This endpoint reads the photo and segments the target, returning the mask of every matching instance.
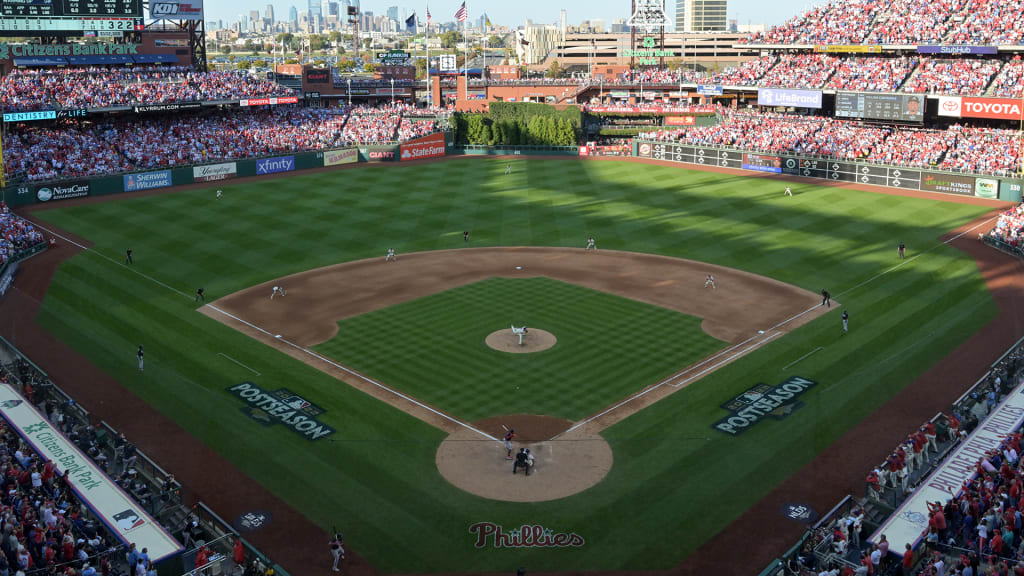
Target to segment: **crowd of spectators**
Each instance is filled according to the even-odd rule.
[[[1002,70],[993,81],[992,95],[997,97],[1006,98],[1013,98],[1017,99],[1021,98],[1024,87],[1024,63],[1018,55],[1004,66]]]
[[[198,72],[182,67],[135,67],[122,69],[104,68],[67,68],[15,69],[0,80],[0,106],[6,111],[23,111],[59,108],[98,108],[200,101],[234,100],[245,98],[292,95],[292,91],[285,87],[243,72]]]
[[[951,44],[996,45],[1020,45],[1024,35],[1024,27],[1020,27],[1020,16],[1024,11],[1024,2],[1020,0],[966,0],[961,10],[952,17],[953,27],[945,42]]]
[[[21,254],[39,244],[44,243],[44,236],[31,223],[18,217],[11,213],[5,204],[0,204],[0,269],[9,261],[16,258]]]
[[[405,105],[390,105],[380,108],[360,107],[320,108],[279,107],[271,109],[237,109],[198,115],[181,115],[147,119],[135,118],[65,125],[19,125],[8,130],[4,167],[9,177],[34,181],[108,174],[339,147],[353,144],[405,140],[427,134],[437,129],[435,120],[402,120],[408,109]]]
[[[867,44],[898,44],[902,45],[927,44],[939,44],[949,31],[951,24],[951,16],[960,12],[965,0],[896,0],[888,5],[887,15],[878,17],[870,33],[863,42]]]
[[[758,82],[779,60],[779,55],[772,54],[760,57],[746,62],[738,68],[730,67],[719,73],[712,74],[708,79],[710,83],[728,86],[755,86]]]
[[[1002,62],[998,60],[961,58],[953,59],[922,58],[917,71],[904,86],[903,91],[911,93],[924,93],[977,96],[984,94],[992,78],[1001,68]]]
[[[752,34],[740,42],[755,44],[862,44],[864,39],[870,32],[876,16],[884,11],[891,3],[878,0],[864,0],[858,1],[834,0],[829,3],[812,9],[762,33]]]
[[[1016,248],[1022,248],[1022,238],[1024,238],[1024,202],[1000,214],[995,227],[987,233],[991,237]]]
[[[895,92],[901,86],[917,65],[917,57],[895,57],[891,58],[877,57],[841,57],[836,64],[834,74],[824,87],[828,89],[858,91],[876,91]]]
[[[1020,165],[1017,131],[954,125],[944,130],[924,129],[909,131],[848,120],[772,113],[733,112],[723,109],[723,120],[719,125],[646,132],[637,137],[642,139],[664,141],[678,141],[693,145],[726,146],[749,150],[776,153],[798,153],[909,166],[1004,175],[1014,172]]]
[[[809,54],[788,54],[783,56],[778,63],[765,73],[758,82],[758,86],[771,87],[802,88],[820,88],[835,71],[839,63],[840,58],[825,54],[807,53]]]

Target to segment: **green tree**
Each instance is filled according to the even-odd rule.
[[[231,52],[231,46],[228,44],[222,44],[220,48],[221,53],[225,55],[229,55]]]
[[[364,38],[362,42],[363,44],[363,49],[368,51],[372,43],[372,39],[370,38]]]
[[[368,72],[370,73],[374,72],[375,68],[374,64],[371,62],[366,62],[363,67],[364,72]]]
[[[338,56],[342,56],[346,53],[346,49],[341,45],[339,44],[336,49],[336,51],[335,51]]]
[[[447,48],[452,48],[459,42],[460,38],[460,34],[455,31],[445,31],[440,37],[442,47]]]
[[[547,75],[548,78],[560,78],[562,75],[562,70],[557,60],[553,60],[548,70]]]
[[[355,61],[350,58],[344,57],[339,59],[337,66],[339,70],[348,71],[355,67]]]
[[[255,46],[251,39],[246,39],[245,43],[244,44],[244,50],[247,52],[251,53],[255,50]]]
[[[242,70],[247,70],[251,68],[251,63],[247,60],[239,60],[236,65],[237,69]]]
[[[290,58],[284,61],[285,64],[298,64],[298,60],[294,58]]]
[[[314,34],[309,36],[310,47],[312,51],[319,51],[323,49],[327,43],[327,41],[322,35],[318,35]]]
[[[253,66],[257,68],[263,68],[267,67],[267,61],[263,59],[259,59],[253,62]]]
[[[285,32],[286,33],[281,33],[276,36],[276,40],[279,44],[283,44],[286,48],[291,47],[293,43],[295,38],[293,34]]]
[[[503,47],[503,42],[502,38],[496,35],[493,35],[488,38],[488,46],[492,48],[498,48]]]
[[[493,132],[490,126],[485,122],[483,125],[481,132],[481,143],[487,145],[492,145],[495,143],[494,139]]]
[[[328,40],[333,44],[339,43],[342,39],[342,35],[340,31],[335,30],[328,33]]]

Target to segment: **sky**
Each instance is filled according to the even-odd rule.
[[[566,9],[568,24],[577,25],[584,19],[602,18],[608,26],[614,19],[630,17],[630,0],[603,0],[596,2],[589,0],[562,0],[555,2],[540,0],[520,0],[512,2],[489,0],[466,0],[470,20],[478,18],[483,11],[487,13],[493,25],[515,27],[523,25],[527,17],[538,23],[556,24],[561,9]],[[808,0],[776,0],[770,3],[759,0],[729,0],[729,18],[738,20],[740,24],[777,24],[809,8],[813,3]],[[305,10],[306,0],[205,0],[206,20],[222,19],[226,23],[237,20],[239,14],[258,9],[262,15],[268,3],[274,4],[275,17],[286,19],[290,6],[295,5],[299,11]],[[405,8],[410,14],[414,11],[424,20],[427,0],[360,0],[361,9],[382,15],[390,5]],[[462,0],[430,0],[429,5],[433,21],[443,22],[452,20]],[[674,22],[675,0],[665,0],[670,21]]]

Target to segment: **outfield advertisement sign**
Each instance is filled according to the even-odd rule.
[[[735,436],[744,432],[769,416],[776,420],[784,420],[795,410],[802,406],[799,397],[805,392],[818,383],[795,375],[775,386],[760,384],[735,397],[721,406],[732,414],[713,424],[713,428],[724,433]]]
[[[992,199],[998,198],[999,188],[999,184],[998,180],[989,178],[977,178],[975,181],[975,188],[974,192],[975,196],[983,198]]]
[[[0,412],[5,420],[45,459],[52,461],[59,472],[67,478],[68,483],[76,493],[124,543],[135,543],[139,549],[148,548],[151,559],[156,562],[181,552],[183,548],[152,518],[61,433],[53,427],[30,403],[26,401],[9,385],[1,384],[0,389]]]
[[[697,85],[697,94],[704,96],[719,96],[723,94],[723,87],[719,85]]]
[[[780,157],[776,156],[749,154],[745,153],[743,156],[742,168],[749,170],[763,172],[778,173],[782,173],[782,162]]]
[[[921,190],[925,191],[949,193],[961,195],[974,195],[975,191],[975,177],[954,175],[942,173],[923,173],[921,183]]]
[[[436,133],[427,136],[412,140],[400,146],[400,155],[399,160],[403,162],[420,159],[442,157],[446,154],[445,138],[443,133]]]
[[[947,45],[943,46],[933,45],[928,45],[924,46],[917,46],[917,53],[922,54],[970,55],[984,54],[987,55],[994,55],[998,53],[998,47],[994,46]]]
[[[270,158],[257,160],[256,165],[256,175],[262,175],[293,171],[295,170],[295,160],[294,156]]]
[[[246,406],[241,409],[252,419],[264,426],[271,426],[281,424],[308,440],[315,441],[335,433],[332,428],[318,421],[318,417],[326,411],[285,388],[267,392],[252,382],[245,382],[228,388],[228,392],[246,402]]]
[[[1001,442],[1024,422],[1024,388],[1019,386],[999,405],[986,418],[940,465],[910,496],[870,539],[877,544],[880,534],[885,534],[892,550],[904,550],[906,544],[915,545],[928,528],[928,502],[945,502],[953,495],[958,495],[962,492],[964,485],[976,476],[979,459],[991,450],[998,450]]]
[[[204,182],[225,180],[237,177],[237,164],[233,162],[193,167],[193,178],[195,182]]]
[[[696,122],[696,116],[665,116],[665,126],[694,126]]]
[[[331,166],[355,163],[358,161],[359,152],[357,148],[327,151],[323,153],[324,166]]]
[[[297,96],[285,96],[283,97],[255,98],[245,99],[239,100],[239,106],[243,107],[267,105],[290,104],[295,104],[299,101]]]
[[[399,151],[397,146],[366,146],[358,148],[359,160],[365,162],[382,162],[395,161],[398,155]]]
[[[165,170],[163,171],[145,173],[129,174],[124,176],[124,190],[127,192],[145,190],[172,186],[171,170]]]
[[[768,88],[758,88],[758,105],[763,106],[810,108],[820,109],[822,106],[822,92],[817,90],[799,90]]]
[[[37,199],[41,202],[57,201],[61,200],[88,196],[90,192],[90,181],[82,180],[80,181],[72,181],[50,186],[44,186],[37,189],[36,194]]]
[[[1000,182],[999,193],[999,199],[1014,202],[1020,202],[1024,196],[1024,183],[1018,180],[1003,180]]]
[[[940,96],[939,101],[938,115],[959,118],[976,118],[1020,121],[1024,115],[1022,111],[1021,101],[1016,99],[994,98],[985,98],[950,96]]]

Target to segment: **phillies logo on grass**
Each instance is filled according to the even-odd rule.
[[[713,428],[731,435],[739,435],[766,417],[771,417],[777,420],[783,420],[803,404],[798,399],[805,391],[817,384],[817,382],[797,376],[793,376],[776,386],[759,384],[722,405],[721,407],[733,413],[713,424]]]
[[[584,538],[576,533],[556,533],[552,530],[539,525],[524,525],[506,532],[501,525],[491,522],[479,522],[469,526],[469,532],[477,537],[473,546],[479,549],[487,547],[489,539],[494,548],[543,548],[548,547],[555,548],[582,547],[585,543]]]

